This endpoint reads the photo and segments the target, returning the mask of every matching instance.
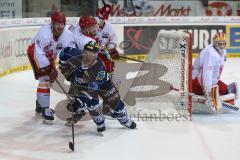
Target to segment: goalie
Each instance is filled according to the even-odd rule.
[[[193,69],[192,76],[193,80],[192,83],[192,87],[193,93],[197,94],[198,95],[204,95],[212,101],[216,101],[215,97],[216,98],[220,96],[217,95],[234,95],[234,97],[229,96],[226,100],[219,98],[223,101],[231,102],[234,103],[234,99],[238,99],[238,91],[237,84],[238,83],[234,82],[228,85],[224,83],[224,82],[220,80],[221,72],[222,74],[224,64],[226,60],[226,37],[224,33],[222,32],[217,32],[213,38],[213,44],[211,44],[202,50],[195,61],[193,65]],[[219,109],[215,104],[215,110]]]

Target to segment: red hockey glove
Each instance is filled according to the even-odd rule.
[[[51,70],[49,77],[51,77],[49,79],[50,83],[52,83],[57,79],[58,75],[58,73],[56,69],[52,69],[54,70]]]
[[[98,56],[103,62],[105,65],[107,72],[109,73],[113,72],[115,67],[115,63],[110,59],[107,58],[104,54],[100,53],[99,52]]]
[[[110,55],[112,59],[119,59],[119,52],[115,49],[117,48],[112,48],[114,49],[110,49],[109,52]]]

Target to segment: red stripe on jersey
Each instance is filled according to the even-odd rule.
[[[79,32],[81,33],[87,37],[91,38],[96,41],[98,40],[93,36],[85,33],[81,31]]]
[[[37,93],[50,93],[50,89],[49,88],[47,89],[38,88],[37,91]]]

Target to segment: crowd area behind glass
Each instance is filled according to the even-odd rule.
[[[224,0],[220,1],[212,0],[151,0],[0,0],[0,19],[11,18],[21,18],[44,17],[50,17],[54,11],[61,11],[65,13],[67,17],[79,17],[83,15],[95,15],[98,7],[102,7],[104,4],[108,4],[112,6],[112,10],[111,17],[122,16],[145,16],[143,17],[152,16],[240,16],[240,0]]]

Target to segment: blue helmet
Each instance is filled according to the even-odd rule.
[[[65,62],[71,59],[71,58],[79,56],[81,53],[81,51],[77,48],[68,47],[64,48],[60,53],[59,56],[60,62]]]
[[[61,72],[68,81],[70,81],[74,76],[74,72],[78,70],[78,69],[81,65],[81,52],[78,48],[66,47],[60,52],[59,57],[59,67],[61,71]]]

